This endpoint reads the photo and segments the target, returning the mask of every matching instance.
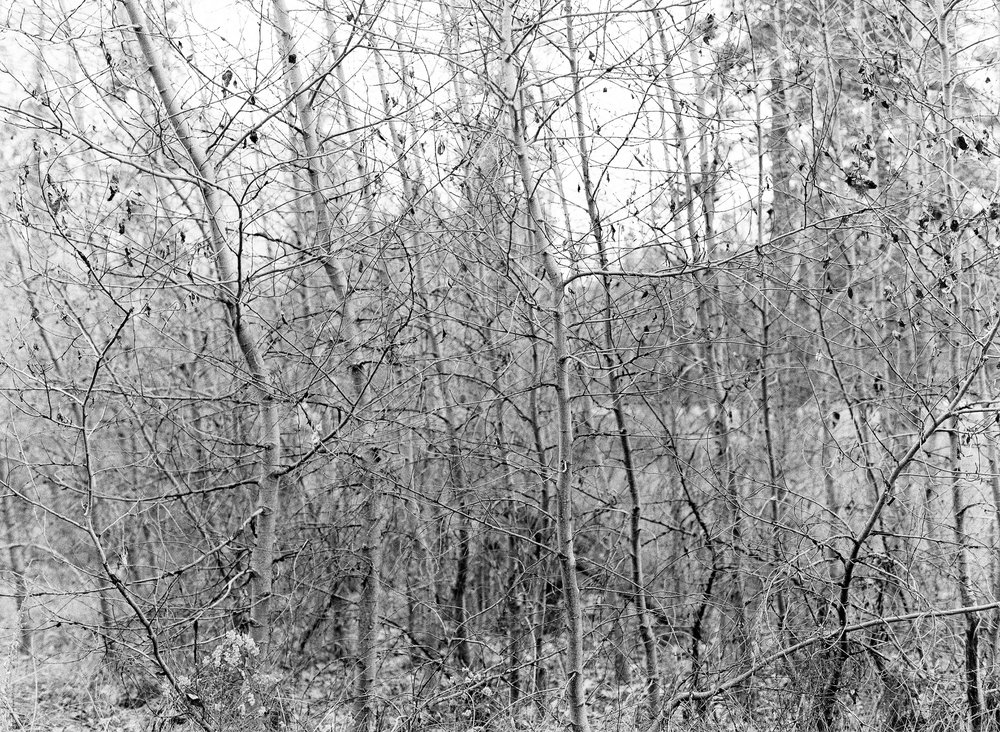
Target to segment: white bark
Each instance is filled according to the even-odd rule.
[[[276,534],[275,525],[280,506],[280,425],[274,387],[258,345],[258,339],[246,317],[242,306],[236,259],[228,244],[222,219],[222,204],[215,169],[205,150],[194,137],[187,125],[159,53],[148,30],[144,13],[136,0],[123,0],[134,32],[151,76],[166,111],[169,123],[200,178],[200,189],[209,230],[218,281],[217,296],[226,308],[232,333],[242,355],[259,413],[259,443],[264,445],[259,467],[257,540],[251,556],[251,632],[258,645],[266,645],[270,635],[270,614]]]
[[[340,337],[348,356],[348,372],[357,411],[365,401],[368,374],[360,355],[360,345],[352,295],[344,270],[336,257],[337,252],[333,239],[333,230],[319,172],[320,149],[317,141],[316,120],[308,100],[291,24],[285,0],[273,0],[280,52],[287,73],[302,139],[304,158],[316,222],[318,244],[324,268],[340,307],[341,326]],[[382,545],[386,517],[381,490],[370,468],[363,465],[363,484],[368,488],[362,513],[364,524],[364,543],[361,550],[364,573],[358,610],[357,683],[354,710],[354,729],[359,732],[373,729],[376,721],[374,688],[378,674],[378,645],[380,633],[380,617]]]
[[[550,316],[554,362],[553,378],[556,392],[558,440],[556,494],[557,553],[561,564],[567,624],[567,676],[571,726],[574,732],[590,732],[584,685],[584,667],[582,604],[578,582],[574,535],[573,486],[574,465],[573,448],[574,437],[570,401],[568,360],[569,356],[564,309],[565,282],[559,266],[554,257],[548,233],[548,222],[534,193],[536,184],[524,131],[524,113],[517,81],[519,71],[512,36],[512,6],[505,2],[501,19],[502,71],[500,87],[504,95],[511,126],[511,138],[530,218],[530,235],[535,253],[542,265],[550,299],[548,310]]]

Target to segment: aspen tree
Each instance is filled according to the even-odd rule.
[[[575,732],[589,732],[590,728],[584,685],[584,657],[582,603],[578,581],[574,531],[573,478],[574,472],[573,445],[574,431],[571,413],[569,386],[569,357],[564,307],[565,281],[553,253],[548,222],[535,193],[536,180],[531,164],[531,155],[525,136],[526,120],[519,82],[520,69],[513,40],[513,5],[504,1],[499,25],[501,46],[500,88],[503,94],[511,129],[511,141],[530,219],[529,231],[535,255],[539,259],[549,291],[548,313],[550,320],[554,367],[558,439],[556,493],[557,552],[561,566],[567,630],[567,675],[571,725]]]
[[[259,347],[259,341],[240,300],[241,284],[237,279],[238,265],[225,232],[221,189],[210,157],[191,132],[152,37],[148,30],[145,15],[137,0],[123,0],[148,70],[172,128],[187,157],[194,166],[200,179],[200,192],[209,230],[217,277],[217,297],[225,308],[233,337],[242,355],[253,390],[259,417],[260,443],[264,446],[258,468],[258,513],[257,537],[252,554],[251,634],[259,645],[266,645],[271,635],[271,608],[277,520],[281,507],[281,481],[279,472],[281,455],[280,422],[275,388]]]

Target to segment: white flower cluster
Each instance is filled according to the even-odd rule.
[[[244,661],[259,654],[259,649],[255,642],[249,635],[230,630],[222,642],[212,651],[211,662],[213,666],[220,668],[224,665],[229,668],[240,668]]]

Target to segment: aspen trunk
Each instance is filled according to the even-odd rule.
[[[954,525],[958,595],[963,606],[971,606],[973,602],[967,555],[968,538],[965,528],[965,506],[962,494],[963,478],[961,442],[961,421],[957,413],[949,421],[949,479]],[[943,244],[950,251],[953,270],[953,282],[951,288],[953,331],[950,336],[950,379],[957,393],[961,389],[963,361],[962,346],[965,339],[963,325],[965,313],[964,302],[964,232],[941,234],[953,240]],[[980,699],[978,645],[980,617],[973,613],[965,615],[965,694],[973,732],[980,732],[983,725],[982,703]],[[944,0],[936,0],[935,7],[937,18],[936,36],[940,53],[942,91],[940,113],[943,130],[952,130],[953,87],[955,82],[952,72],[953,59],[948,18],[951,5],[946,9]],[[955,177],[953,156],[946,149],[943,154],[945,215],[948,219],[956,214],[956,203],[953,187]]]
[[[18,522],[14,516],[12,504],[19,498],[19,492],[14,486],[20,484],[15,474],[20,468],[13,464],[9,457],[2,457],[0,461],[0,468],[5,491],[0,500],[0,517],[8,543],[8,556],[10,563],[10,569],[14,579],[18,629],[18,650],[22,655],[32,656],[32,629],[27,607],[27,584],[25,555],[28,537],[17,531]]]
[[[573,450],[574,432],[570,403],[568,349],[564,306],[565,282],[554,256],[548,234],[548,223],[535,194],[536,180],[533,173],[524,128],[525,116],[517,81],[519,71],[512,38],[513,6],[505,1],[500,24],[503,73],[500,86],[504,95],[511,126],[511,139],[530,219],[530,235],[535,254],[539,258],[549,292],[548,313],[551,327],[557,412],[558,446],[556,488],[556,517],[557,551],[561,567],[567,627],[567,676],[571,726],[574,732],[590,732],[584,685],[584,643],[582,600],[578,583],[574,530],[573,488],[574,466]]]
[[[333,238],[333,231],[318,167],[320,157],[315,116],[308,100],[285,0],[273,0],[280,50],[290,82],[299,124],[306,168],[317,226],[316,234],[322,257],[322,264],[341,311],[340,337],[348,355],[347,373],[356,410],[365,402],[368,373],[359,351],[360,345],[352,295],[344,269],[338,260]],[[362,514],[364,525],[364,543],[361,550],[363,574],[361,595],[358,606],[357,681],[354,714],[354,729],[358,732],[368,732],[376,723],[374,687],[378,676],[378,645],[380,633],[380,605],[382,574],[382,543],[386,518],[383,495],[370,465],[364,464],[361,468],[365,493]],[[373,448],[366,459],[373,462],[378,459]]]
[[[174,132],[201,179],[200,191],[209,228],[218,279],[217,295],[226,310],[232,335],[238,346],[247,370],[259,416],[259,442],[264,446],[258,469],[259,473],[257,537],[251,556],[251,621],[254,640],[260,645],[266,645],[271,633],[270,615],[276,535],[276,520],[280,507],[280,479],[278,471],[281,452],[279,416],[273,386],[254,333],[240,299],[240,284],[236,278],[236,262],[226,237],[214,165],[190,132],[157,50],[146,26],[146,20],[137,0],[123,0],[135,35]]]

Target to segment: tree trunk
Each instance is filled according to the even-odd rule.
[[[623,369],[621,356],[614,337],[612,326],[614,311],[611,292],[612,278],[607,272],[609,260],[597,195],[591,176],[591,158],[584,118],[585,113],[574,31],[572,0],[565,0],[567,43],[566,51],[569,61],[572,86],[573,110],[584,192],[590,223],[590,233],[596,244],[601,269],[605,272],[601,278],[604,292],[603,311],[603,344],[606,356],[610,397],[631,504],[629,519],[629,556],[631,567],[631,594],[634,603],[644,655],[649,717],[654,720],[660,712],[661,694],[657,641],[653,633],[648,610],[651,600],[646,583],[642,552],[641,524],[642,520],[642,500],[618,370]]]
[[[506,102],[511,126],[511,139],[530,219],[530,235],[535,254],[540,260],[550,297],[548,310],[552,331],[558,438],[556,492],[557,555],[561,565],[567,627],[567,677],[571,726],[574,732],[590,732],[584,684],[584,641],[582,600],[578,583],[575,547],[573,497],[574,462],[573,455],[574,430],[572,421],[569,382],[569,355],[564,308],[565,282],[554,257],[548,234],[548,223],[535,194],[536,181],[531,168],[530,153],[525,137],[525,117],[517,81],[519,73],[512,35],[513,7],[509,2],[504,2],[500,24],[503,72],[500,86]]]
[[[208,222],[218,278],[218,297],[226,309],[232,334],[242,355],[248,373],[260,419],[259,442],[264,446],[259,468],[257,538],[251,555],[251,634],[258,645],[267,646],[271,633],[270,615],[276,535],[276,520],[280,507],[280,426],[274,390],[254,333],[240,299],[241,286],[236,277],[237,267],[227,241],[214,166],[190,132],[157,50],[147,28],[144,14],[136,0],[123,0],[143,55],[174,132],[202,181],[200,189]]]
[[[973,604],[967,554],[967,536],[965,528],[965,507],[962,495],[963,474],[961,442],[962,423],[957,413],[949,421],[949,477],[954,525],[958,593],[962,605],[969,606]],[[951,314],[953,331],[950,335],[950,377],[955,393],[961,393],[963,368],[962,345],[964,338],[964,317],[966,313],[963,294],[965,289],[964,231],[943,234],[943,247],[949,251],[953,269],[950,296],[952,300]],[[983,721],[979,684],[978,640],[980,619],[978,614],[972,613],[965,616],[965,694],[973,732],[981,732]],[[950,132],[954,126],[952,122],[953,87],[955,82],[952,72],[953,62],[948,16],[951,5],[947,11],[943,0],[936,0],[935,7],[937,18],[936,37],[940,52],[942,93],[940,110],[941,128]],[[948,150],[943,150],[944,215],[948,221],[957,214],[953,185],[955,177],[953,157]]]
[[[4,532],[7,538],[10,567],[14,582],[18,629],[18,649],[21,654],[28,657],[32,656],[32,635],[31,620],[28,613],[27,601],[28,597],[25,554],[29,536],[23,532],[17,532],[17,525],[25,522],[16,520],[13,515],[13,503],[20,499],[19,481],[15,474],[21,468],[14,465],[10,457],[0,457],[0,470],[2,474],[0,481],[5,488],[4,495],[0,496],[0,519],[3,523]]]
[[[365,403],[368,378],[367,369],[362,359],[352,296],[343,267],[336,258],[332,227],[318,167],[320,156],[316,130],[316,120],[306,93],[285,0],[273,0],[280,49],[291,84],[304,150],[304,156],[317,225],[317,236],[324,269],[341,309],[341,324],[340,337],[347,352],[349,377],[355,413]],[[379,459],[374,446],[368,446],[366,462],[362,465],[362,483],[366,489],[362,514],[364,522],[364,542],[361,553],[364,572],[361,595],[358,607],[357,688],[354,715],[355,732],[368,732],[376,724],[374,688],[378,673],[378,650],[382,572],[382,546],[385,521],[384,499],[372,466]]]

